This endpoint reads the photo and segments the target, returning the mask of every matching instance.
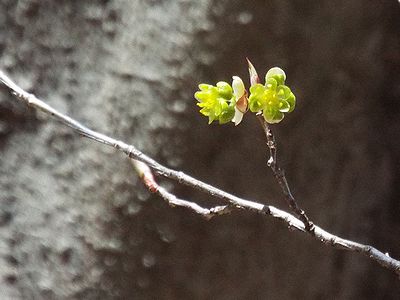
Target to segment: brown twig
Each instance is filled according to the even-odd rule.
[[[267,141],[267,146],[269,150],[269,158],[267,164],[271,169],[275,178],[277,181],[283,193],[288,204],[291,209],[304,224],[307,232],[312,233],[314,229],[314,225],[307,216],[305,212],[299,206],[297,202],[292,193],[287,180],[284,169],[281,168],[277,160],[277,147],[274,135],[270,126],[264,119],[262,115],[256,115],[264,131]]]
[[[173,179],[182,184],[195,188],[208,194],[226,201],[232,206],[257,212],[261,214],[271,216],[284,222],[288,227],[302,232],[306,232],[306,227],[304,222],[292,215],[275,207],[261,204],[256,202],[240,198],[194,178],[180,171],[173,170],[162,165],[137,149],[133,146],[87,128],[77,121],[59,112],[34,96],[26,92],[17,85],[0,70],[0,81],[15,95],[17,99],[23,102],[27,105],[33,107],[53,116],[82,135],[96,141],[113,147],[127,154],[129,157],[144,163],[158,174],[167,178]],[[358,243],[344,239],[330,233],[315,225],[314,224],[313,237],[324,244],[332,246],[336,248],[362,253],[364,255],[377,262],[384,267],[396,273],[400,277],[400,261],[390,257],[388,253],[384,253],[371,246]],[[166,193],[159,193],[162,197]]]

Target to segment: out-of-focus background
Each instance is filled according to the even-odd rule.
[[[207,120],[198,113],[193,96],[199,82],[214,83],[237,75],[247,79],[246,55],[252,60],[262,77],[270,67],[279,66],[286,70],[289,84],[297,96],[298,106],[276,129],[280,158],[296,197],[314,222],[338,235],[372,245],[400,259],[400,142],[400,4],[396,0],[378,1],[287,1],[156,0],[140,1],[100,1],[0,0],[0,68],[19,84],[57,108],[95,129],[133,144],[166,165],[179,169],[239,196],[287,209],[280,193],[266,165],[266,152],[263,134],[254,117],[247,115],[240,127],[207,125]],[[0,299],[399,299],[400,282],[394,274],[363,256],[326,247],[305,235],[290,231],[278,221],[248,212],[237,212],[207,221],[184,209],[170,208],[158,197],[150,196],[136,176],[126,158],[112,149],[80,137],[44,114],[28,109],[0,88]],[[180,196],[210,206],[220,202],[208,196],[160,179],[161,183]]]

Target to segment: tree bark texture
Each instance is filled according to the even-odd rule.
[[[400,159],[399,50],[400,7],[397,1],[218,1],[214,0],[188,1],[76,1],[0,0],[0,66],[19,84],[57,108],[93,128],[129,142],[171,167],[177,168],[237,195],[285,208],[285,202],[266,163],[267,151],[263,134],[254,117],[247,115],[240,127],[209,125],[197,111],[193,95],[199,82],[230,81],[232,74],[247,78],[246,56],[250,58],[262,77],[269,67],[280,66],[286,70],[289,84],[297,96],[298,106],[282,123],[274,127],[279,149],[278,154],[299,204],[316,224],[344,237],[371,244],[395,257],[400,258],[399,163]],[[356,299],[396,299],[400,290],[400,282],[392,273],[362,256],[325,247],[306,236],[290,232],[281,223],[247,212],[236,212],[207,221],[182,209],[171,209],[162,200],[148,194],[123,155],[78,136],[43,114],[27,109],[2,90],[0,96],[0,295],[2,299]],[[159,180],[179,196],[211,205],[216,202],[197,192]]]

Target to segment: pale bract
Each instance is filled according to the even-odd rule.
[[[233,80],[232,85],[234,95],[236,99],[235,112],[235,114],[232,120],[233,123],[234,121],[235,126],[239,125],[243,118],[244,112],[246,111],[241,111],[240,107],[238,107],[238,103],[242,98],[245,94],[245,87],[243,82],[241,78],[237,76],[232,76]]]

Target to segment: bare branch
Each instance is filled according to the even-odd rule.
[[[261,214],[268,215],[283,221],[288,227],[302,232],[306,232],[307,223],[286,212],[271,206],[265,205],[238,197],[228,193],[192,177],[180,171],[173,170],[162,165],[137,149],[132,145],[130,145],[87,128],[77,121],[59,112],[34,96],[26,92],[18,86],[0,70],[0,81],[21,101],[27,105],[43,111],[53,116],[82,135],[101,143],[112,146],[128,155],[129,157],[142,162],[146,164],[158,174],[199,190],[230,203],[231,206],[257,212]],[[322,243],[338,248],[361,253],[377,262],[384,267],[391,270],[400,276],[400,261],[394,259],[371,246],[365,245],[341,238],[330,233],[315,225],[314,226],[312,236]],[[198,209],[197,204],[176,198],[176,197],[163,189],[158,194],[171,203],[189,208],[193,210]],[[216,208],[211,210],[224,212],[225,208]]]

